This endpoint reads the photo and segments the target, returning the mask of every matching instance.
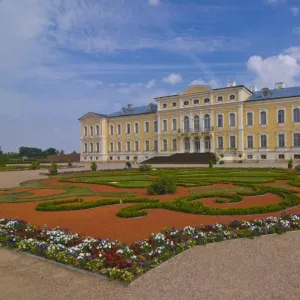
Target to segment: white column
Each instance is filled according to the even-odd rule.
[[[204,139],[201,135],[200,140],[200,153],[204,153],[205,151],[205,146]]]
[[[215,150],[215,138],[211,138],[211,152],[213,152],[214,154]]]
[[[210,116],[210,120],[211,118],[210,122],[210,126],[213,127],[214,127],[214,111],[211,111]]]
[[[190,137],[190,152],[193,153],[194,153],[195,149],[194,151],[194,138]]]
[[[203,124],[204,126],[203,115],[203,111],[200,111],[199,114],[200,130],[203,130],[203,126],[204,128]]]
[[[189,127],[192,132],[193,132],[194,126],[193,117],[192,112],[190,112],[189,117]]]

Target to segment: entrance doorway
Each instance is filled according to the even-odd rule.
[[[200,151],[200,138],[198,137],[196,137],[194,141],[194,151],[197,153],[201,152]]]
[[[185,153],[189,153],[190,151],[190,139],[189,138],[185,138],[184,141],[184,147]]]
[[[210,152],[211,150],[211,140],[209,136],[206,136],[204,140],[205,148],[205,152]]]

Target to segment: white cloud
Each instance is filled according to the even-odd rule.
[[[300,26],[296,27],[294,27],[293,32],[295,34],[300,35]]]
[[[183,80],[182,76],[178,73],[177,74],[173,73],[170,74],[162,79],[163,82],[169,84],[174,85],[182,82]]]
[[[160,0],[148,0],[149,4],[153,6],[156,6],[160,4]]]
[[[284,53],[289,55],[297,59],[298,60],[300,60],[300,47],[291,47],[287,49],[284,52]]]
[[[296,48],[290,48],[283,53],[290,53],[288,54],[280,54],[276,56],[272,56],[265,58],[265,59],[259,56],[253,56],[249,58],[247,65],[249,71],[254,72],[255,78],[252,83],[260,87],[265,87],[274,88],[274,84],[277,82],[284,82],[288,86],[294,86],[300,84],[300,68],[299,53],[297,53]]]
[[[189,86],[196,85],[204,85],[208,86],[212,88],[217,88],[222,86],[222,84],[220,80],[216,79],[212,79],[208,81],[202,80],[204,79],[198,78],[200,79],[193,80],[189,85]]]
[[[147,82],[149,83],[146,84],[146,88],[151,89],[149,88],[153,88],[156,84],[156,80],[153,79]]]
[[[266,3],[271,4],[277,4],[282,3],[287,1],[285,0],[265,0]]]
[[[299,8],[297,7],[291,7],[290,10],[293,15],[294,16],[298,16],[299,12]]]

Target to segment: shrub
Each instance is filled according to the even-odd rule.
[[[209,160],[209,168],[213,168],[214,163],[215,162],[211,160],[210,162]]]
[[[70,159],[68,162],[68,167],[72,167],[73,165],[72,166],[72,161]]]
[[[177,187],[175,183],[175,182],[172,181],[168,179],[162,178],[153,182],[147,189],[149,194],[157,195],[172,194],[176,192]]]
[[[224,164],[225,163],[222,159],[219,163],[220,164]]]
[[[48,171],[49,175],[57,175],[58,173],[58,164],[53,162],[51,166]]]
[[[148,171],[150,171],[152,167],[150,166],[152,165],[143,164],[139,166],[139,170],[143,172]]]
[[[298,165],[294,168],[298,171],[300,171],[300,165]]]
[[[238,163],[243,163],[243,161],[241,160],[239,160]]]
[[[40,163],[36,161],[33,161],[30,168],[33,170],[36,170],[40,168]]]
[[[92,171],[96,171],[97,169],[97,165],[95,161],[93,161],[90,166],[91,170]]]
[[[242,158],[244,156],[241,154],[239,154],[239,158]]]
[[[288,168],[291,169],[293,168],[293,159],[290,159],[288,162]]]
[[[224,154],[220,154],[220,157],[223,158],[224,158]]]

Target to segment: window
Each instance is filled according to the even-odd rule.
[[[230,95],[229,99],[231,100],[235,100],[236,98],[236,96],[234,95]]]
[[[139,142],[137,141],[135,141],[135,151],[137,151],[138,153],[139,149]]]
[[[218,103],[219,102],[223,101],[223,96],[218,96],[217,99]]]
[[[177,150],[177,139],[172,139],[172,150]]]
[[[148,133],[149,133],[150,128],[149,123],[150,122],[145,122],[145,132]]]
[[[299,108],[295,108],[293,111],[293,122],[300,122],[300,110]]]
[[[98,141],[96,144],[96,152],[100,152],[100,145]]]
[[[99,157],[97,155],[96,160],[99,160]]]
[[[253,113],[252,112],[248,112],[247,115],[247,125],[249,126],[253,126]]]
[[[130,152],[130,144],[129,140],[126,144],[127,148],[127,151]]]
[[[219,128],[223,127],[223,115],[219,114],[217,117],[217,123]]]
[[[120,160],[120,156],[119,157],[118,155],[117,160]]]
[[[177,105],[176,101],[175,103],[174,101],[172,104],[172,107],[176,107]]]
[[[138,134],[139,132],[139,124],[138,123],[134,123],[135,128],[134,126],[135,132],[135,134]]]
[[[154,132],[158,132],[158,121],[154,121]]]
[[[294,136],[293,140],[294,144],[294,146],[299,147],[300,147],[300,133],[295,133]]]
[[[117,145],[117,151],[120,152],[121,152],[121,142],[118,142]]]
[[[280,159],[285,159],[285,155],[283,154],[279,154],[278,157]]]
[[[196,100],[193,100],[193,104],[195,105],[200,104],[200,101],[198,99],[194,99]]]
[[[218,149],[223,149],[224,147],[223,141],[223,137],[222,136],[218,136],[218,140],[217,138],[218,144]]]
[[[126,160],[130,160],[130,156],[126,156]]]
[[[247,155],[247,159],[253,159],[253,155]]]
[[[236,137],[234,136],[230,136],[230,147],[231,149],[235,149],[236,147]]]
[[[260,147],[263,148],[267,148],[267,135],[261,135],[260,138],[260,145],[261,143]]]
[[[113,160],[113,157],[111,156],[108,158],[111,160]]]
[[[300,159],[300,154],[295,154],[294,157],[294,159]]]
[[[176,119],[172,119],[172,130],[175,131],[177,130],[177,120]]]
[[[130,124],[127,124],[126,127],[126,133],[129,134],[130,134],[131,131]]]
[[[284,110],[278,110],[278,123],[281,124],[285,123],[285,114]]]
[[[247,136],[247,148],[253,148],[253,136]]]
[[[260,114],[260,125],[266,125],[267,123],[267,115],[266,111],[261,111]]]
[[[186,106],[189,105],[189,101],[184,101],[184,105]]]
[[[204,103],[209,103],[210,102],[210,98],[205,98],[204,101]]]
[[[163,126],[162,131],[167,131],[167,120],[163,120]]]
[[[121,126],[119,123],[117,126],[117,135],[120,135],[121,133]]]
[[[86,142],[84,145],[84,152],[87,152],[88,150],[88,146]]]
[[[114,133],[114,129],[113,125],[110,125],[110,135],[113,135]]]
[[[166,151],[167,151],[167,139],[164,139],[163,142],[163,149],[161,150]]]
[[[90,135],[93,136],[93,126],[90,126]]]
[[[147,139],[147,141],[145,141],[145,151],[150,151],[150,143]]]
[[[84,127],[84,136],[87,136],[87,127]]]
[[[208,114],[207,113],[204,117],[204,128],[205,130],[209,130],[210,128],[210,115]]]
[[[267,159],[267,155],[263,155],[265,154],[261,155],[261,159]]]
[[[198,115],[197,114],[194,118],[194,129],[195,131],[199,131],[200,127],[200,119]]]
[[[84,160],[87,160],[87,157],[84,157]]]
[[[158,152],[158,141],[156,140],[154,140],[154,151]]]
[[[235,122],[236,124],[235,119],[235,113],[230,113],[229,116],[229,125],[231,126],[235,126]]]
[[[96,125],[96,135],[98,136],[100,134],[99,127],[100,126]]]
[[[189,118],[190,117],[186,116],[184,118],[184,132],[189,132],[189,126],[190,128],[189,123]]]
[[[110,144],[110,152],[113,152],[114,150],[114,145],[112,141]]]
[[[278,134],[278,147],[285,147],[285,134]]]
[[[167,108],[167,104],[165,102],[162,107],[165,108]]]
[[[90,143],[90,152],[94,152],[94,148],[93,145],[94,147],[93,143]]]

